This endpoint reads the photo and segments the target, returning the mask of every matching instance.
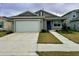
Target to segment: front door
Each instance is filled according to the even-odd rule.
[[[47,30],[51,30],[51,21],[47,21]]]

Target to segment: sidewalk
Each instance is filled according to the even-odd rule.
[[[73,45],[61,44],[38,44],[38,48],[37,51],[79,51],[79,44],[77,45]]]

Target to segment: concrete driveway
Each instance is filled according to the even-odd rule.
[[[8,35],[0,38],[0,55],[38,55],[34,52],[37,50],[37,42],[39,33],[14,33],[9,35]]]

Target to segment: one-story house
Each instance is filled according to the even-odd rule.
[[[40,10],[38,11],[37,11],[33,13],[29,11],[24,12],[18,15],[11,17],[10,18],[12,21],[12,27],[14,30],[14,32],[40,32],[42,30],[52,30],[57,29],[61,30],[62,29],[62,25],[64,22],[65,18],[61,17],[58,16],[48,12],[44,10]]]
[[[65,22],[67,26],[68,27],[73,30],[78,31],[79,31],[79,9],[75,9],[77,10],[73,10],[63,15],[62,17],[66,18]]]

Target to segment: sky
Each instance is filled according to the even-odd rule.
[[[72,10],[79,9],[79,3],[0,3],[0,16],[5,16],[10,17],[8,16],[13,16],[17,15],[21,13],[29,10],[29,11],[34,12],[38,10],[42,9],[57,15],[61,16],[66,13]]]

